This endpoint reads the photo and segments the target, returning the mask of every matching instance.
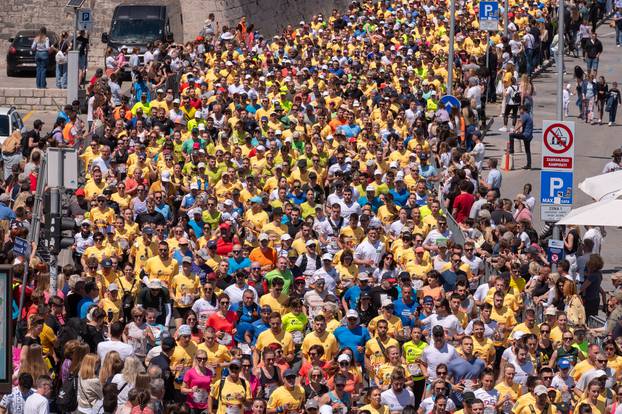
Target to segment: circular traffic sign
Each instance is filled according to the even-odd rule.
[[[561,154],[567,152],[571,147],[573,143],[573,135],[570,129],[565,124],[555,123],[557,124],[552,124],[544,131],[543,138],[544,144],[549,151],[556,154]]]

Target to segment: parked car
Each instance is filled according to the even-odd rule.
[[[0,107],[0,145],[2,145],[7,138],[15,131],[18,130],[23,133],[25,130],[24,124],[21,117],[16,108],[12,107]]]
[[[19,31],[15,37],[9,39],[10,43],[7,53],[6,61],[7,76],[15,76],[21,73],[35,73],[36,66],[34,53],[31,49],[32,44],[34,39],[39,32],[35,30]],[[52,77],[55,73],[55,56],[51,55],[48,64],[47,74]],[[48,32],[48,37],[50,41],[50,45],[57,45],[59,41],[59,37],[53,32]]]

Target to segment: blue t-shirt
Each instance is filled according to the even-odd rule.
[[[393,195],[394,201],[394,203],[400,207],[403,207],[406,203],[410,195],[410,193],[407,189],[403,189],[399,191],[395,189],[392,189],[388,192]]]
[[[475,358],[470,361],[468,361],[462,357],[458,357],[451,360],[448,364],[448,368],[449,376],[453,378],[456,383],[464,379],[476,380],[484,369],[486,364],[481,359]]]
[[[520,119],[523,126],[523,130],[522,133],[525,138],[529,140],[533,138],[533,119],[529,113],[525,112],[520,115]]]
[[[251,265],[251,260],[248,258],[244,258],[240,261],[239,262],[234,258],[229,258],[228,262],[229,264],[229,268],[227,274],[231,275],[240,270],[248,268],[250,269]]]
[[[334,335],[338,342],[340,349],[349,348],[353,351],[354,358],[358,363],[363,364],[364,362],[364,353],[359,353],[357,347],[359,346],[364,347],[366,343],[371,337],[367,328],[358,326],[353,329],[351,329],[346,326],[341,326],[334,331]]]
[[[362,291],[360,287],[361,286],[355,285],[347,289],[344,295],[344,299],[348,302],[348,305],[350,309],[357,309],[358,304]],[[369,288],[367,288],[366,291],[369,291]]]
[[[400,318],[403,326],[408,326],[413,327],[415,320],[410,317],[417,310],[418,304],[416,299],[410,304],[404,303],[403,299],[400,298],[394,302],[394,314]]]
[[[253,336],[252,345],[256,344],[257,339],[260,334],[268,329],[269,329],[269,324],[266,323],[261,319],[258,320],[252,323],[253,331]]]
[[[86,318],[89,309],[94,303],[93,299],[89,297],[84,297],[86,298],[81,299],[77,306],[78,314],[79,312],[79,317],[82,319]]]

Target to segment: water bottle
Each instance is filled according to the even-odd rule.
[[[504,414],[511,414],[512,410],[513,404],[511,400],[506,400],[503,405],[502,410]]]

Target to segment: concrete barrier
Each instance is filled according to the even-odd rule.
[[[66,103],[67,95],[67,91],[62,89],[45,89],[23,88],[0,88],[0,106],[13,106],[18,109],[25,110],[56,111]]]

